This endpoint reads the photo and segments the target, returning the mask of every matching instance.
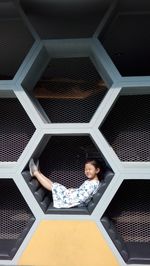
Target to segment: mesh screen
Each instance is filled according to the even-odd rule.
[[[70,58],[66,59],[55,59],[51,60],[49,65],[41,79],[37,84],[34,90],[34,95],[38,98],[41,105],[44,110],[51,121],[57,123],[76,123],[89,122],[94,113],[102,100],[107,91],[106,85],[104,84],[102,80],[89,58]]]
[[[150,95],[135,95],[133,96],[120,96],[100,129],[118,156],[122,161],[150,161]]]
[[[46,176],[50,177],[54,182],[58,182],[68,187],[78,187],[84,182],[86,178],[84,174],[84,163],[87,157],[96,157],[102,159],[100,154],[88,136],[52,136],[48,144],[43,152],[40,157],[40,166],[41,170]]]
[[[35,129],[33,125],[18,100],[14,98],[1,98],[0,101],[0,145],[0,161],[17,161],[27,144],[33,134]]]
[[[1,20],[0,23],[0,30],[1,34],[0,43],[0,59],[1,57],[0,64],[0,79],[12,79],[16,73],[22,62],[25,57],[26,56],[34,41],[31,34],[30,33],[22,22],[21,19],[17,18],[15,19]]]
[[[113,221],[118,231],[126,243],[127,242],[138,242],[143,243],[150,242],[150,180],[130,180],[128,181],[124,181],[113,199],[110,204],[106,212],[107,216]]]
[[[0,182],[0,239],[10,239],[17,240],[22,232],[25,228],[27,226],[29,219],[34,216],[33,215],[30,210],[13,180],[9,179],[1,179]]]

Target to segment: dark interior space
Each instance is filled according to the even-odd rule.
[[[150,22],[150,5],[149,1],[145,0],[143,1],[118,1],[117,9],[113,16],[110,24],[108,23],[100,34],[99,39],[108,53],[117,68],[122,76],[150,76],[150,52],[149,48],[150,42],[149,30]]]
[[[45,148],[40,156],[40,166],[41,170],[46,176],[51,177],[54,182],[58,181],[68,187],[78,187],[84,182],[86,178],[84,174],[84,164],[87,158],[94,157],[98,158],[102,160],[101,154],[94,144],[89,136],[52,136],[49,141]]]
[[[27,204],[24,199],[19,190],[12,179],[0,179],[0,259],[12,259],[15,254],[23,241],[26,235],[29,231],[35,219]]]
[[[102,222],[113,241],[116,246],[119,250],[126,262],[131,264],[133,263],[150,264],[150,256],[149,252],[150,244],[150,192],[150,180],[124,180],[121,186],[115,195],[105,212],[102,218]]]
[[[32,36],[19,14],[15,6],[12,1],[1,1],[0,4],[0,30],[1,34],[0,43],[0,80],[8,80],[13,79],[21,64],[32,46],[34,42],[34,40]]]
[[[110,5],[112,1],[108,0],[100,0],[102,1],[95,0],[91,1],[87,0],[87,1],[83,0],[71,1],[66,0],[60,1],[32,1],[21,0],[20,2],[23,9],[32,24],[39,35],[41,39],[52,39],[79,38],[83,38],[92,37],[96,29]]]
[[[129,95],[127,96],[123,95],[119,97],[101,126],[100,130],[108,142],[114,150],[118,156],[121,161],[145,161],[150,162],[150,95],[148,94],[146,95]]]
[[[104,82],[97,71],[89,58],[84,58],[65,58],[54,59],[50,60],[49,64],[41,78],[36,85],[33,91],[33,95],[37,98],[40,104],[47,115],[50,121],[56,123],[88,123],[91,119],[97,108],[107,92],[107,88]]]
[[[9,161],[14,162],[12,161],[17,161],[21,154],[24,150],[35,130],[34,126],[30,120],[27,114],[19,102],[17,98],[1,98],[0,101],[0,137],[1,141],[0,150],[0,161],[4,162]]]
[[[88,38],[93,36],[98,26],[103,20],[105,16],[114,4],[114,10],[102,29],[99,38],[106,50],[122,76],[146,76],[150,75],[149,67],[150,69],[150,53],[149,49],[150,41],[149,33],[150,17],[150,5],[148,0],[140,1],[128,1],[123,0],[113,1],[108,0],[106,1],[102,0],[86,1],[83,0],[79,1],[44,1],[44,3],[41,1],[27,0],[20,0],[20,4],[31,23],[39,35],[41,39]]]

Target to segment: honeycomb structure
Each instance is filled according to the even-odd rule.
[[[78,10],[74,8],[73,18],[68,14],[66,21],[62,23],[67,12],[70,12],[70,6],[63,10],[61,17],[59,12],[50,16],[46,13],[42,22],[43,11],[39,12],[39,21],[35,16],[33,10],[27,7],[24,0],[18,1],[9,0],[0,2],[0,27],[3,32],[0,43],[0,140],[0,188],[1,192],[0,215],[0,265],[16,265],[33,237],[38,225],[44,220],[51,222],[58,221],[80,220],[95,223],[100,235],[104,236],[105,241],[117,260],[118,264],[124,266],[128,264],[140,265],[150,264],[149,247],[150,236],[149,221],[150,212],[149,203],[150,170],[149,135],[150,108],[149,37],[147,32],[150,19],[150,8],[146,0],[142,4],[138,3],[134,9],[130,1],[106,1],[102,9],[96,0],[94,8],[85,12],[82,8],[78,14],[80,20],[75,19]],[[94,157],[100,159],[103,171],[102,189],[88,206],[61,210],[53,208],[52,195],[40,186],[37,180],[30,176],[28,164],[31,157],[39,158],[41,171],[47,176],[69,187],[78,186],[85,180],[82,171],[84,159]],[[140,33],[134,30],[138,22]],[[143,39],[144,49],[139,48]],[[72,28],[67,25],[70,20]],[[123,45],[128,39],[127,46]],[[136,44],[140,39],[140,45]],[[82,24],[80,29],[79,22]],[[139,35],[143,37],[138,39]]]

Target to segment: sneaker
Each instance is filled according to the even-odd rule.
[[[39,163],[39,162],[38,160],[36,165],[33,159],[34,158],[31,158],[29,162],[29,167],[30,175],[33,176],[34,176],[34,172],[37,171],[38,171]]]

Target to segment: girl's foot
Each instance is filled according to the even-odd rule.
[[[32,157],[29,162],[29,167],[30,175],[33,176],[34,176],[34,172],[39,170],[39,159],[35,165],[35,163]]]

